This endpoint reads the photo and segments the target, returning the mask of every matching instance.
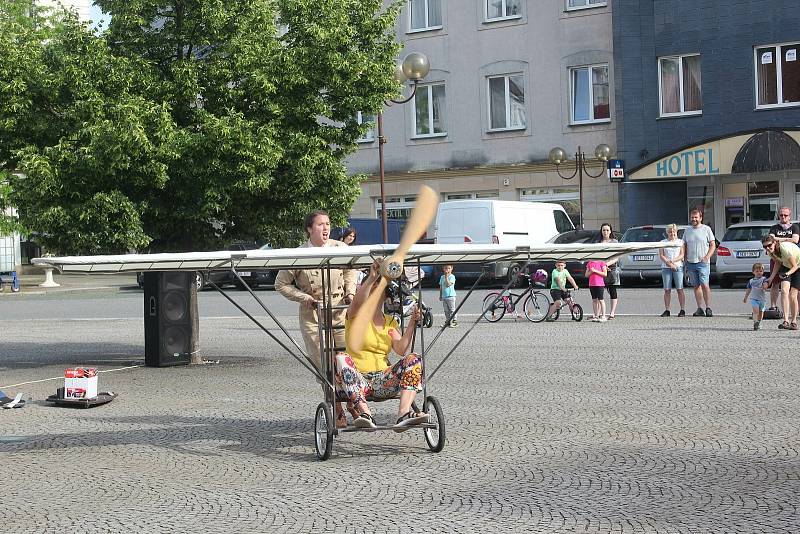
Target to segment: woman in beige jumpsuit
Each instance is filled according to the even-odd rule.
[[[320,351],[318,330],[317,303],[322,301],[324,290],[322,283],[322,269],[303,269],[299,270],[280,270],[276,278],[275,290],[288,299],[300,303],[299,312],[299,325],[305,344],[307,353],[314,362],[317,368],[321,369]],[[331,227],[327,212],[319,210],[311,213],[305,218],[305,227],[309,240],[299,248],[314,247],[347,247],[344,242],[329,239]],[[330,269],[332,305],[349,304],[356,290],[356,270],[346,270]],[[344,328],[346,309],[333,311],[333,325],[342,327],[334,329],[335,347],[345,350],[345,333]],[[340,406],[337,406],[337,425],[341,426],[344,417]]]

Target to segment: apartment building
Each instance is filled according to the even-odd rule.
[[[732,223],[753,220],[774,220],[779,206],[790,206],[795,215],[800,211],[800,53],[800,11],[797,3],[774,0],[754,0],[723,3],[709,0],[643,2],[636,0],[613,0],[614,66],[617,152],[627,162],[626,182],[620,186],[620,209],[622,226],[652,223],[687,222],[689,209],[702,208],[705,221],[720,235]]]
[[[442,201],[472,198],[557,202],[563,205],[575,223],[596,229],[603,221],[617,225],[619,218],[618,184],[609,182],[604,163],[594,158],[595,147],[600,144],[616,145],[615,91],[611,2],[596,0],[408,0],[397,23],[397,35],[404,47],[401,57],[410,52],[422,52],[430,59],[431,71],[418,88],[415,98],[405,104],[387,106],[384,110],[386,213],[392,218],[406,218],[414,203],[414,193],[423,182],[438,192]],[[353,216],[378,217],[381,211],[379,172],[378,135],[374,128],[359,142],[358,150],[346,161],[350,172],[370,175],[362,187],[362,194],[353,207]],[[571,157],[557,169],[547,158],[553,147],[562,147]],[[567,179],[576,169],[573,158],[579,147],[587,156],[586,173]],[[375,117],[361,116],[362,121],[374,123]]]

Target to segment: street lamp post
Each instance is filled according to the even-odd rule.
[[[395,104],[403,104],[409,102],[415,95],[419,82],[426,77],[430,69],[428,58],[422,53],[414,52],[407,55],[402,62],[396,63],[395,78],[402,84],[409,80],[413,82],[411,94],[407,98],[397,99],[389,99],[384,102],[388,106]],[[383,115],[382,111],[377,114],[377,121],[379,152],[379,170],[380,186],[382,233],[383,243],[388,243],[388,229],[386,205],[385,190],[384,151],[383,146],[387,141],[383,131]]]
[[[605,169],[598,174],[594,175],[587,171],[587,161],[586,154],[582,151],[579,145],[575,155],[575,169],[571,175],[567,176],[561,174],[560,165],[568,160],[566,153],[561,147],[556,147],[550,150],[549,155],[549,159],[556,167],[557,173],[562,179],[569,180],[573,179],[577,174],[579,181],[579,203],[580,227],[584,229],[583,190],[583,178],[584,174],[592,178],[597,178],[601,176],[605,173]],[[595,157],[604,162],[608,161],[612,154],[612,149],[606,144],[599,144],[595,150]]]

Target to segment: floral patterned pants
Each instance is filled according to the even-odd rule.
[[[346,399],[355,406],[360,402],[366,402],[367,396],[376,399],[389,399],[396,398],[401,390],[422,391],[422,363],[418,354],[411,353],[393,365],[381,371],[362,374],[357,370],[351,357],[346,353],[341,352],[336,355],[336,380],[337,398]]]

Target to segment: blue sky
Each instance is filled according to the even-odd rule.
[[[90,9],[90,14],[91,18],[94,23],[93,25],[101,29],[105,29],[108,25],[108,17],[102,14],[102,12],[98,6],[93,3]]]

